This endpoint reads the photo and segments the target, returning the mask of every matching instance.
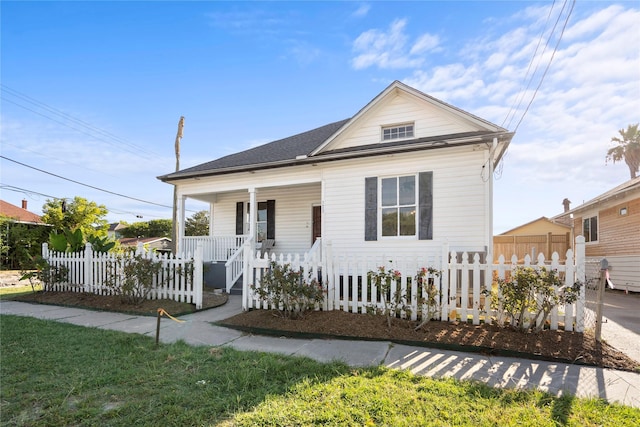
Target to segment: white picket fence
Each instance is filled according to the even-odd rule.
[[[422,292],[414,277],[421,268],[432,267],[440,272],[440,276],[428,276],[437,287],[439,304],[437,318],[443,321],[470,321],[475,325],[498,314],[492,310],[482,291],[490,291],[496,278],[504,279],[518,266],[544,267],[549,270],[556,270],[567,286],[571,286],[577,281],[585,282],[585,256],[584,239],[580,235],[576,240],[576,251],[567,251],[565,264],[561,264],[559,255],[555,252],[550,260],[546,260],[543,254],[539,254],[535,263],[527,256],[521,265],[515,255],[507,263],[504,256],[500,256],[498,263],[482,263],[479,254],[473,254],[450,252],[447,245],[443,245],[442,252],[412,259],[397,259],[365,257],[332,257],[330,245],[326,245],[324,256],[320,257],[316,252],[303,255],[282,255],[278,256],[266,254],[262,258],[246,249],[243,289],[243,309],[271,309],[266,303],[258,298],[252,287],[260,286],[260,281],[272,262],[289,265],[295,270],[302,269],[307,277],[318,279],[327,293],[322,310],[341,310],[356,313],[385,308],[380,293],[367,277],[369,271],[375,271],[382,266],[400,271],[401,277],[398,283],[392,283],[391,295],[400,287],[400,293],[406,295],[409,308],[402,316],[414,320],[422,318],[424,307],[418,304]],[[557,329],[561,326],[568,331],[584,332],[584,288],[575,303],[554,308],[550,315],[550,329]]]
[[[68,273],[66,282],[53,284],[50,290],[59,291],[84,292],[102,295],[109,295],[114,294],[114,290],[107,285],[108,278],[113,275],[113,267],[119,258],[126,257],[133,257],[134,253],[124,254],[101,253],[93,251],[91,244],[87,243],[85,250],[74,253],[59,252],[49,251],[47,243],[42,246],[42,257],[53,267],[65,267]],[[181,257],[156,253],[152,251],[146,251],[140,242],[135,253],[145,258],[162,263],[163,267],[160,272],[154,278],[152,289],[147,299],[170,299],[180,302],[195,304],[197,309],[202,308],[203,291],[202,256],[202,248],[199,244],[194,254]]]

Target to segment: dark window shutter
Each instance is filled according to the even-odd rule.
[[[275,239],[275,200],[267,200],[267,239]]]
[[[433,172],[423,172],[419,174],[419,230],[418,232],[420,240],[429,240],[433,239]]]
[[[377,241],[377,211],[378,205],[377,197],[378,193],[377,189],[378,177],[367,177],[365,180],[365,216],[364,220],[365,226],[365,241]]]
[[[244,203],[242,202],[237,202],[236,207],[236,235],[240,235],[244,234]]]

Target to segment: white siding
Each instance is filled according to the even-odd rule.
[[[256,200],[260,202],[272,199],[276,200],[275,207],[275,246],[273,250],[276,253],[304,253],[312,247],[312,206],[320,204],[321,198],[320,183],[311,185],[302,185],[293,187],[257,189]],[[249,192],[236,192],[219,195],[214,206],[214,235],[235,235],[236,203],[241,201],[245,203],[249,202]]]
[[[324,208],[325,234],[322,240],[331,242],[335,250],[345,254],[362,252],[395,254],[406,253],[414,254],[418,251],[440,251],[443,243],[448,242],[452,249],[483,251],[485,244],[486,213],[484,203],[486,185],[481,176],[483,157],[482,150],[475,151],[470,147],[460,147],[455,149],[420,152],[377,157],[375,162],[368,160],[345,162],[324,171],[325,187],[325,201]],[[433,171],[434,198],[433,223],[433,241],[387,239],[370,242],[364,241],[364,178],[368,176],[400,175]]]
[[[640,292],[640,255],[629,255],[625,256],[606,256],[610,268],[609,272],[610,278],[616,289],[625,290],[632,292]],[[596,258],[590,258],[588,261],[599,263],[601,259],[600,257]]]
[[[480,130],[479,127],[439,108],[425,101],[420,100],[406,93],[401,93],[383,101],[365,114],[344,133],[337,138],[324,150],[331,150],[370,144],[381,142],[381,126],[415,122],[414,130],[416,138],[428,137]]]
[[[415,255],[425,252],[441,252],[442,244],[447,242],[453,251],[483,251],[489,243],[486,238],[489,219],[486,207],[487,177],[482,175],[487,147],[483,144],[445,148],[323,163],[296,167],[271,169],[252,173],[244,172],[194,180],[180,186],[179,194],[213,202],[213,236],[235,235],[236,201],[249,202],[248,188],[255,188],[257,201],[276,200],[276,244],[274,249],[276,253],[303,253],[312,246],[312,206],[323,202],[323,242],[331,242],[335,252],[340,254]],[[433,171],[433,240],[404,240],[387,239],[370,242],[364,240],[364,177],[394,176],[419,173]],[[324,201],[322,201],[322,186],[324,182]]]

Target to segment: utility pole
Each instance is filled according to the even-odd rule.
[[[173,254],[177,256],[178,244],[178,229],[177,206],[177,185],[174,184],[173,201],[172,231],[172,235],[171,244]],[[180,142],[183,136],[184,116],[181,116],[179,120],[177,133],[175,140],[176,172],[179,171],[180,155]]]

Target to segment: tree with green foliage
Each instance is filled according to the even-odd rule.
[[[81,197],[76,196],[72,201],[68,201],[59,199],[47,200],[43,207],[43,212],[42,221],[53,226],[54,230],[58,232],[64,232],[66,229],[74,233],[78,228],[86,238],[97,237],[103,237],[107,235],[108,227],[108,221],[104,218],[108,213],[107,208],[103,205],[99,205],[94,202]]]
[[[144,222],[136,222],[129,225],[121,231],[122,237],[133,238],[158,237],[170,237],[171,233],[172,221],[168,219],[159,219],[157,220],[152,220]]]
[[[627,129],[619,129],[619,136],[613,137],[610,140],[617,143],[618,145],[608,150],[606,159],[607,161],[611,160],[615,163],[619,161],[624,160],[628,167],[630,172],[630,178],[632,179],[636,178],[637,174],[640,170],[640,132],[639,128],[640,122],[633,125],[628,125]]]
[[[41,253],[41,249],[42,243],[46,242],[50,227],[42,225],[35,225],[19,223],[10,218],[0,216],[0,264],[3,269],[30,269],[34,267],[33,259]]]
[[[189,218],[185,222],[185,236],[207,236],[209,233],[209,212],[205,210],[202,210],[195,213]]]

